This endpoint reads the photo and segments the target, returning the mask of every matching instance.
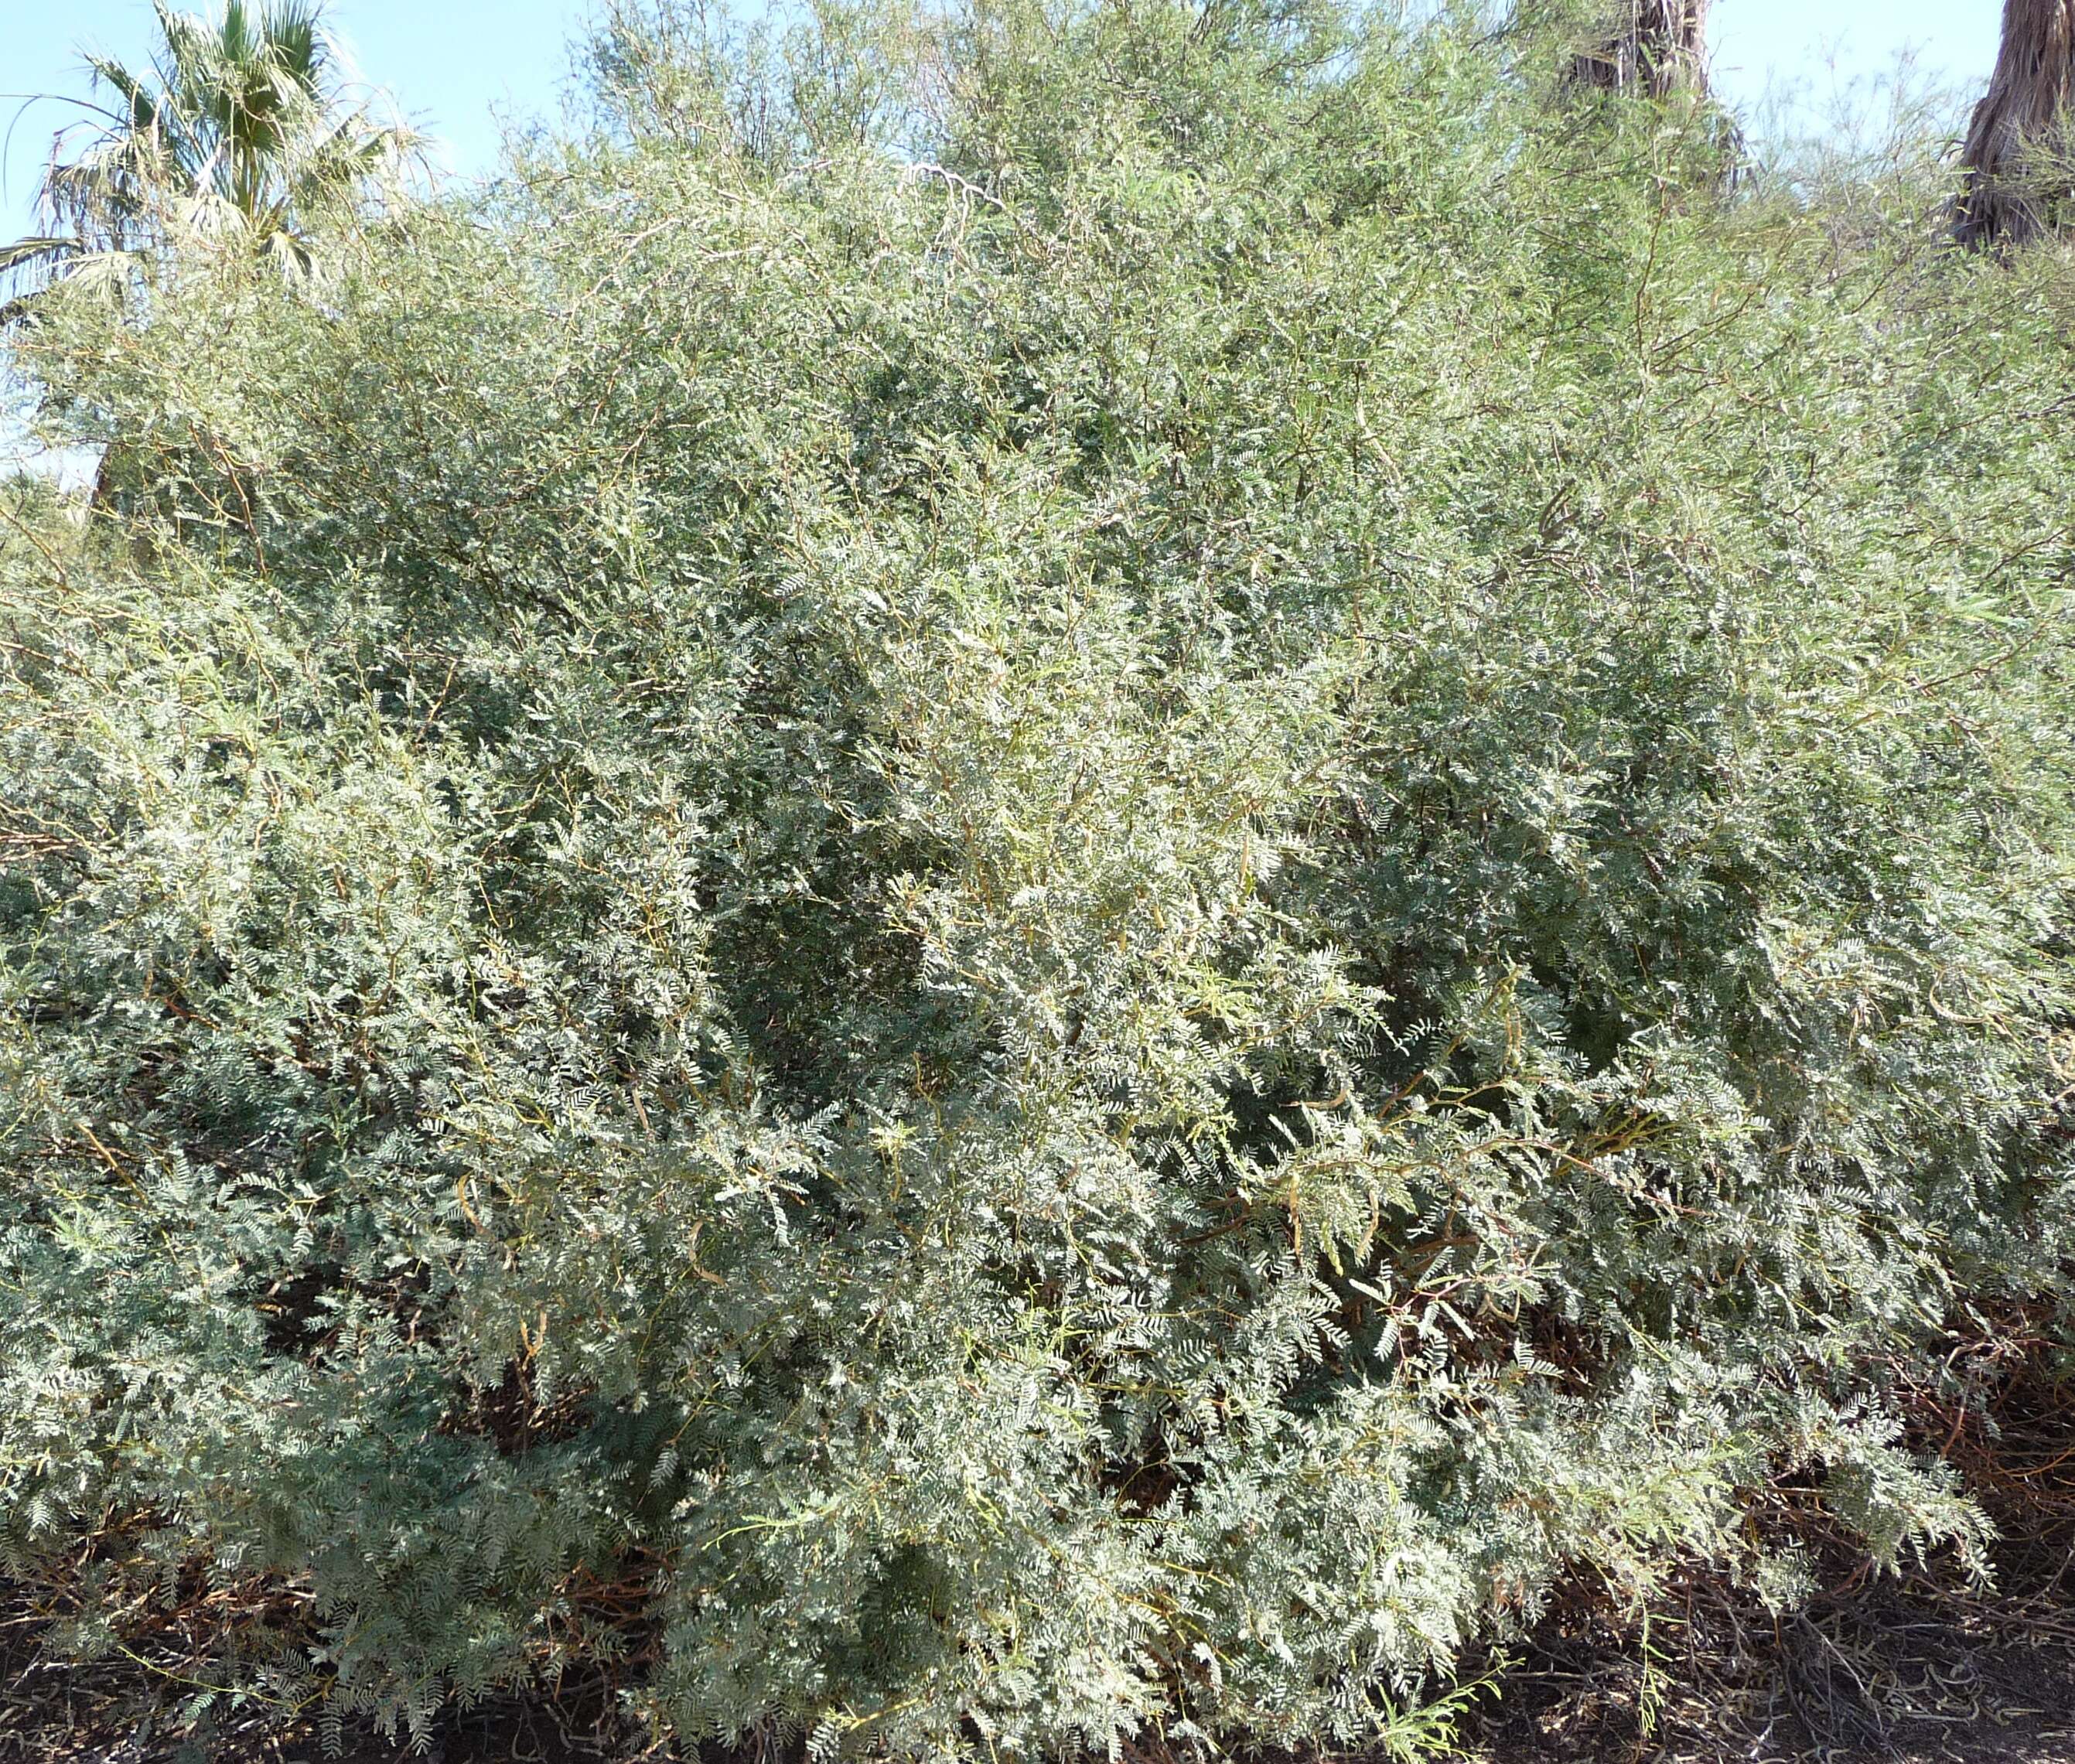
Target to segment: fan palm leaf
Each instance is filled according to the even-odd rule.
[[[300,271],[313,263],[322,227],[384,185],[392,188],[417,154],[417,137],[401,124],[377,122],[367,105],[349,102],[344,67],[317,0],[226,1],[213,17],[176,10],[167,0],[153,0],[159,43],[149,65],[139,69],[109,56],[89,56],[86,67],[107,101],[90,106],[85,145],[72,151],[81,124],[59,134],[39,194],[39,230],[0,251],[0,284],[14,287],[17,298],[0,309],[0,323],[32,312],[38,292],[96,265],[105,285],[110,264],[126,267],[116,283],[131,281],[176,238],[205,234],[237,241],[259,257]]]

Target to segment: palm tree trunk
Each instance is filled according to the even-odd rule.
[[[1661,97],[1678,89],[1705,89],[1705,30],[1708,0],[1624,0],[1625,14],[1593,48],[1577,55],[1570,75],[1574,84],[1607,90],[1641,90]]]
[[[2057,164],[2069,143],[2064,122],[2075,72],[2075,0],[2005,0],[2000,52],[1989,89],[1973,113],[1963,154],[1964,181],[1953,213],[1955,240],[1967,247],[2021,245],[2048,227],[2049,204],[2067,178]]]

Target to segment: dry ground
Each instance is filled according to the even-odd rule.
[[[2075,1594],[2062,1596],[2062,1573],[2035,1551],[2014,1576],[2023,1588],[1994,1596],[1956,1588],[1930,1575],[1855,1588],[1781,1624],[1700,1579],[1654,1615],[1647,1656],[1637,1631],[1617,1629],[1588,1606],[1555,1613],[1499,1677],[1502,1693],[1481,1704],[1464,1731],[1464,1759],[1487,1764],[2075,1764]],[[0,1764],[661,1764],[669,1754],[641,1743],[599,1685],[566,1686],[561,1696],[509,1697],[446,1720],[428,1752],[416,1753],[349,1726],[341,1754],[329,1754],[315,1729],[267,1736],[258,1721],[233,1717],[212,1733],[182,1733],[139,1716],[149,1679],[134,1668],[52,1669],[32,1662],[19,1615],[0,1621]],[[707,1757],[698,1764],[798,1764],[792,1747],[774,1747],[756,1760]],[[1127,1764],[1174,1764],[1151,1753]]]

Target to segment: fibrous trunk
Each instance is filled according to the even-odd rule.
[[[1572,73],[1577,84],[1610,90],[1641,90],[1662,97],[1677,89],[1700,89],[1704,87],[1705,25],[1708,0],[1626,0],[1625,14],[1592,48],[1579,53]]]
[[[2069,139],[2065,124],[2075,68],[2075,0],[2005,0],[2001,48],[1990,86],[1973,113],[1963,155],[1965,182],[1954,208],[1953,230],[1957,242],[1969,246],[2022,244],[2048,226],[2052,199],[2068,182],[2064,166]]]

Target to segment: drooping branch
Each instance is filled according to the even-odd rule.
[[[2020,245],[2048,228],[2052,197],[2067,181],[2063,167],[2069,141],[2065,120],[2075,80],[2075,0],[2005,0],[2000,51],[1989,88],[1973,113],[1964,148],[1962,188],[1954,205],[1953,227],[1956,241],[1970,248]]]
[[[1570,76],[1576,85],[1613,91],[1639,90],[1661,97],[1676,89],[1705,90],[1705,31],[1708,0],[1624,0],[1624,14],[1596,44],[1576,56]]]

